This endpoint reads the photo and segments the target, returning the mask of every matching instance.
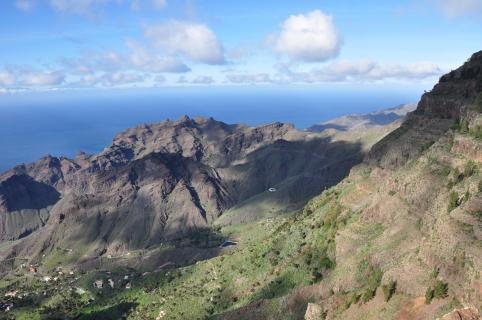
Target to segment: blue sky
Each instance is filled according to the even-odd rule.
[[[178,86],[213,86],[266,85],[273,86],[384,85],[393,86],[401,83],[429,87],[443,73],[460,65],[473,53],[482,49],[482,0],[420,0],[392,1],[293,0],[239,1],[215,0],[13,0],[0,2],[0,93],[11,93],[31,91]]]

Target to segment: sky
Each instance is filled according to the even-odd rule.
[[[128,88],[230,86],[328,86],[332,85],[354,87],[365,85],[431,85],[444,73],[461,65],[473,53],[482,49],[482,0],[367,0],[363,1],[323,0],[91,0],[1,0],[0,5],[0,94],[9,95],[25,92],[56,91]]]

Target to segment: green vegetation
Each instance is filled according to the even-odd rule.
[[[351,298],[357,300],[361,299],[365,303],[371,300],[375,296],[377,288],[380,286],[383,274],[381,270],[371,265],[368,260],[364,260],[359,263],[357,270],[357,277],[362,286],[353,293],[353,296],[358,296],[355,298]]]
[[[482,113],[482,95],[480,92],[476,97],[473,104],[471,109],[477,112]]]
[[[441,299],[446,298],[448,295],[448,284],[440,280],[438,280],[433,287],[428,287],[425,296],[425,300],[426,304],[430,304],[434,298]]]
[[[385,300],[387,302],[389,301],[395,292],[396,290],[396,286],[397,282],[393,280],[390,280],[389,283],[382,286],[383,291]]]
[[[428,288],[427,289],[425,295],[425,303],[427,304],[431,304],[432,301],[434,297],[434,289],[430,287]]]
[[[459,201],[458,203],[459,197],[459,196],[457,192],[453,191],[450,194],[449,199],[448,212],[450,212],[452,211],[459,206]]]
[[[459,132],[463,134],[465,134],[469,132],[469,124],[467,120],[465,119],[464,119],[460,121],[459,128]]]
[[[444,282],[439,280],[435,285],[434,290],[434,297],[437,298],[441,299],[447,297],[448,291],[448,284]]]
[[[444,176],[449,176],[449,175],[452,170],[453,169],[449,166],[445,166],[440,170],[440,174]]]
[[[482,139],[482,127],[481,125],[477,125],[473,127],[469,130],[470,135],[477,139]]]
[[[464,171],[463,174],[465,178],[470,177],[474,174],[475,174],[477,170],[477,166],[475,162],[472,160],[471,160],[467,162],[464,167]]]
[[[339,230],[356,220],[356,215],[338,203],[339,191],[334,189],[325,192],[311,201],[304,210],[293,214],[253,223],[219,228],[211,233],[201,231],[189,238],[189,245],[201,248],[219,244],[220,240],[227,237],[234,238],[241,237],[239,245],[225,251],[220,255],[193,265],[169,270],[161,270],[144,275],[133,270],[113,270],[108,275],[102,271],[93,271],[83,275],[71,285],[66,282],[61,285],[37,281],[39,288],[35,290],[30,283],[24,287],[30,292],[38,292],[38,302],[16,307],[15,314],[20,319],[20,314],[27,314],[26,319],[65,317],[83,319],[121,319],[125,314],[134,319],[155,319],[161,309],[165,311],[169,319],[189,319],[214,317],[261,299],[274,304],[280,299],[298,288],[319,282],[335,268],[335,238]],[[381,273],[368,267],[365,301],[372,297],[381,279]],[[132,274],[132,289],[126,289],[123,276],[127,273]],[[104,289],[94,289],[92,284],[95,279],[104,279]],[[84,288],[86,293],[80,296],[70,289],[72,286]],[[114,290],[106,285],[107,278],[114,278],[116,285]],[[49,259],[49,265],[57,266],[57,259]],[[50,288],[45,296],[45,288]],[[123,281],[120,286],[117,281]]]

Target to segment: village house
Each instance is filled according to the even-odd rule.
[[[97,279],[96,281],[95,279],[94,285],[93,283],[94,288],[100,289],[103,288],[103,280],[101,279]]]

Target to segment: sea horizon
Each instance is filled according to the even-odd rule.
[[[0,148],[5,151],[0,154],[0,171],[3,172],[19,164],[33,162],[47,154],[72,158],[79,152],[94,154],[100,152],[111,143],[116,134],[128,128],[147,123],[156,123],[169,119],[174,120],[184,115],[191,117],[211,117],[219,121],[255,126],[277,122],[290,123],[299,129],[304,129],[312,125],[348,114],[365,113],[391,108],[402,104],[417,102],[423,89],[415,87],[408,90],[356,88],[348,89],[340,87],[327,89],[319,88],[288,88],[282,91],[277,87],[211,88],[192,87],[194,88],[170,88],[100,91],[79,91],[49,92],[33,94],[13,94],[0,97],[0,110],[2,114],[0,121]]]

